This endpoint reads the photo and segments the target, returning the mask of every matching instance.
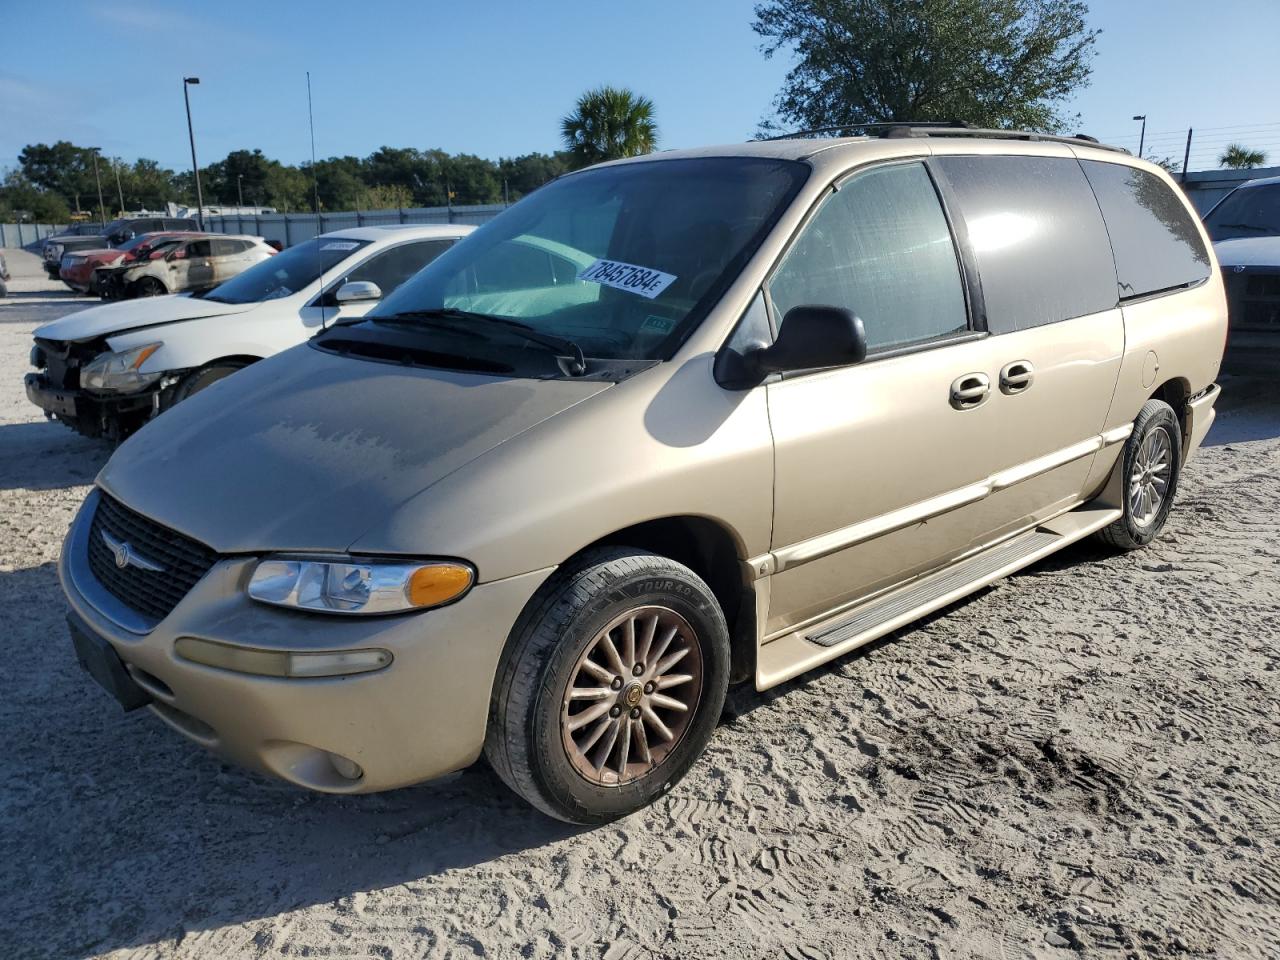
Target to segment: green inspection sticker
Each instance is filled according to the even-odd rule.
[[[674,327],[674,321],[665,317],[654,315],[649,315],[640,326],[641,333],[652,333],[664,335],[670,333]]]

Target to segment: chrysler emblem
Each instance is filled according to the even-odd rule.
[[[164,572],[164,567],[137,554],[129,543],[118,539],[103,530],[101,534],[101,538],[113,555],[116,566],[121,569],[133,566],[139,569],[152,572]]]

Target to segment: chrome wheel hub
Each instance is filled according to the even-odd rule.
[[[592,783],[617,786],[640,778],[662,763],[683,738],[696,711],[702,693],[703,659],[698,639],[688,622],[669,608],[648,605],[618,616],[592,639],[576,663],[562,700],[561,719],[562,743],[575,770]]]
[[[1142,440],[1132,465],[1128,492],[1131,517],[1138,526],[1145,526],[1151,523],[1159,513],[1166,500],[1172,474],[1173,458],[1172,447],[1168,433],[1162,429],[1155,429]]]

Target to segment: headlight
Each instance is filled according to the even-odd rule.
[[[81,368],[81,385],[89,389],[107,391],[128,391],[140,389],[162,376],[164,371],[141,373],[138,368],[163,345],[161,341],[121,351],[102,354]]]
[[[446,561],[410,562],[355,559],[311,559],[282,556],[267,558],[259,562],[248,585],[249,596],[262,602],[305,610],[344,614],[382,614],[434,607],[462,598],[474,583],[475,571],[466,564]]]

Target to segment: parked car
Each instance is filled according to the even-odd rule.
[[[1255,336],[1280,334],[1280,176],[1249,181],[1234,189],[1206,214],[1204,222],[1223,272],[1227,295],[1233,344],[1238,340],[1251,346],[1280,347],[1272,338]]]
[[[0,297],[7,297],[7,282],[11,279],[3,253],[0,253]]]
[[[1212,423],[1227,312],[1221,278],[1198,218],[1161,168],[1079,138],[897,126],[881,137],[766,142],[660,154],[588,168],[552,181],[458,244],[369,312],[214,385],[126,441],[103,469],[73,524],[59,563],[78,657],[127,709],[147,705],[175,730],[231,759],[312,789],[346,794],[399,787],[467,766],[484,753],[500,778],[542,811],[575,823],[607,822],[668,793],[708,744],[731,678],[767,689],[881,636],[1094,532],[1115,549],[1141,548],[1164,528],[1183,467]],[[152,334],[142,331],[120,368],[134,369]]]
[[[26,395],[48,415],[87,435],[121,439],[159,413],[239,369],[303,341],[324,326],[358,317],[473,228],[466,225],[369,227],[333,233],[300,244],[258,264],[200,296],[178,296],[104,304],[74,313],[36,329],[31,361],[39,371],[26,376]]]
[[[79,236],[67,236],[46,241],[43,247],[42,262],[48,276],[53,280],[60,280],[61,260],[68,253],[91,250],[101,249],[104,242],[102,237],[93,235],[81,235]]]
[[[148,256],[157,244],[201,235],[197,233],[158,232],[138,235],[116,248],[90,249],[64,255],[60,264],[59,276],[67,286],[75,292],[95,294],[101,293],[100,282],[109,272],[109,268],[125,263],[133,263]]]
[[[69,251],[118,247],[140,234],[164,231],[196,232],[199,228],[197,221],[190,218],[151,217],[117,219],[101,226],[96,223],[75,224],[63,233],[46,238],[41,248],[44,265],[51,279],[59,279],[59,265],[63,254]]]
[[[144,257],[98,271],[98,282],[103,296],[122,299],[168,295],[173,293],[206,291],[275,255],[277,251],[261,237],[242,235],[203,234],[198,236],[160,242]]]

